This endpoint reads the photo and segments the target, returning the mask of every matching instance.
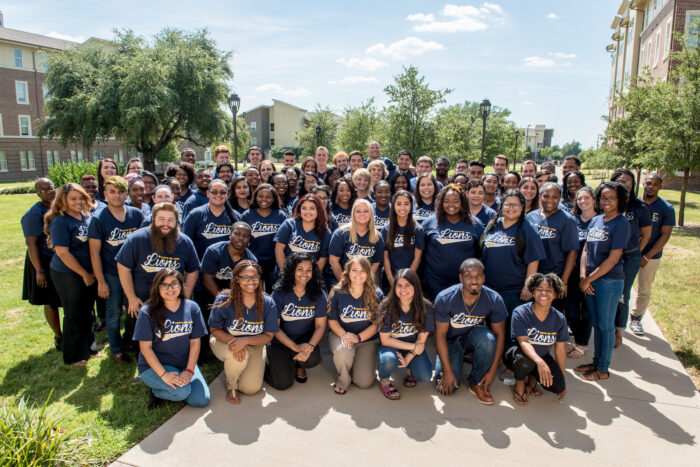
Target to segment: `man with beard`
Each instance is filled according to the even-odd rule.
[[[195,178],[195,183],[197,190],[184,204],[182,210],[183,214],[183,223],[190,211],[200,206],[207,204],[209,200],[207,193],[212,180],[212,176],[208,169],[198,169]]]
[[[437,354],[435,370],[437,389],[447,396],[457,390],[461,383],[464,352],[474,352],[472,369],[468,378],[469,390],[483,404],[492,405],[494,401],[489,389],[495,378],[505,344],[505,322],[507,315],[505,304],[499,294],[484,285],[485,277],[483,264],[477,259],[471,258],[461,262],[459,283],[448,288],[438,294],[435,301],[435,343]]]
[[[115,258],[121,284],[128,301],[127,327],[124,340],[131,340],[134,325],[140,309],[149,297],[152,283],[156,273],[166,266],[177,270],[185,277],[185,298],[191,297],[197,278],[200,265],[194,245],[190,239],[178,230],[178,210],[172,203],[159,203],[153,206],[152,216],[153,222],[149,227],[142,228],[130,235]]]
[[[106,320],[107,334],[112,360],[122,363],[132,362],[124,352],[123,341],[120,332],[120,323],[124,294],[119,278],[115,258],[128,237],[139,229],[143,220],[143,213],[135,207],[123,205],[126,199],[127,183],[122,177],[114,176],[107,179],[104,184],[104,195],[108,206],[91,218],[88,234],[91,261],[96,279],[98,283],[98,296],[106,302]]]
[[[435,166],[435,175],[436,179],[440,184],[445,185],[449,182],[447,180],[448,178],[448,174],[450,167],[450,163],[447,157],[441,156],[437,158]]]

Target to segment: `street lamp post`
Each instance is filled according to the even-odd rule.
[[[320,125],[318,125],[315,127],[316,135],[316,147],[320,146],[321,132],[322,130]]]
[[[481,112],[481,116],[483,121],[482,130],[482,143],[480,160],[483,164],[485,149],[485,140],[486,122],[491,110],[491,104],[489,100],[485,98],[480,105]]]
[[[238,95],[234,93],[231,93],[228,99],[228,104],[233,116],[234,147],[234,155],[235,171],[238,172],[238,157],[237,134],[237,113],[240,107],[240,99]]]
[[[522,134],[519,129],[515,129],[515,144],[513,162],[513,170],[516,170],[517,153],[518,145],[518,137]]]

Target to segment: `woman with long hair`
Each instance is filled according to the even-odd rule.
[[[242,172],[242,174],[246,179],[252,193],[254,193],[258,186],[262,181],[259,169],[256,167],[251,165]]]
[[[370,263],[364,256],[353,256],[346,263],[339,281],[332,289],[329,298],[329,306],[328,325],[330,330],[329,343],[337,373],[334,391],[340,395],[345,394],[351,382],[364,389],[368,388],[374,383],[377,357],[377,315],[379,303],[383,298],[382,292],[375,286]]]
[[[289,167],[284,170],[284,173],[287,178],[288,184],[288,192],[291,199],[295,199],[297,196],[298,180],[302,173],[299,167],[293,166],[294,167]]]
[[[435,204],[437,195],[439,191],[437,181],[433,175],[429,173],[425,173],[418,176],[416,180],[416,186],[413,195],[416,202],[414,214],[413,215],[415,220],[422,224],[425,220],[435,213]]]
[[[332,212],[334,216],[338,227],[342,227],[350,224],[351,220],[351,214],[352,208],[357,197],[356,191],[352,181],[345,178],[343,178],[337,181],[331,196],[332,208]]]
[[[306,157],[300,165],[301,171],[303,173],[309,172],[315,175],[319,174],[318,173],[318,165],[313,157]]]
[[[143,169],[143,164],[141,160],[137,158],[132,158],[126,163],[124,171],[124,176],[128,175],[133,173],[139,175]]]
[[[372,202],[372,178],[368,170],[364,168],[359,168],[353,172],[352,177],[353,183],[355,187],[357,194],[357,199],[365,199]]]
[[[595,353],[592,363],[578,366],[575,371],[581,373],[584,380],[593,381],[609,378],[609,368],[615,340],[615,318],[618,303],[623,294],[624,282],[624,272],[622,256],[630,235],[631,227],[624,214],[627,204],[628,192],[623,184],[616,182],[603,182],[595,191],[595,204],[603,213],[593,218],[589,226],[586,241],[582,254],[580,276],[580,289],[584,292],[594,331]]]
[[[401,190],[409,191],[410,187],[410,178],[408,174],[399,170],[394,175],[390,180],[390,184],[392,195]]]
[[[325,333],[327,322],[327,308],[328,300],[323,288],[322,273],[312,255],[305,253],[291,253],[286,259],[272,293],[278,312],[279,330],[267,349],[267,365],[265,371],[265,380],[276,389],[283,390],[292,386],[294,380],[304,384],[307,380],[306,369],[315,367],[321,360],[319,344]]]
[[[326,214],[326,220],[330,234],[338,227],[335,221],[335,217],[332,212],[331,208],[331,204],[330,200],[332,195],[332,188],[328,185],[320,185],[312,189],[312,194],[316,195],[320,201],[323,208]]]
[[[215,356],[223,362],[227,385],[226,399],[229,403],[236,404],[240,403],[239,392],[248,395],[252,395],[258,392],[262,385],[265,368],[266,355],[265,346],[270,343],[275,333],[279,331],[277,309],[271,297],[263,292],[262,269],[257,263],[249,260],[241,260],[232,271],[233,278],[229,289],[224,290],[217,296],[212,308],[208,324],[211,332],[210,345]]]
[[[260,171],[261,179],[263,183],[270,183],[271,185],[270,176],[276,171],[276,167],[272,161],[266,159],[261,161],[258,167],[259,171]]]
[[[237,176],[232,180],[229,192],[229,202],[232,208],[237,212],[242,215],[246,210],[250,208],[250,201],[252,197],[252,192],[245,176]]]
[[[103,356],[91,348],[94,342],[93,325],[93,308],[96,296],[96,279],[92,269],[88,239],[88,232],[92,203],[89,196],[79,184],[67,183],[56,190],[55,197],[48,212],[44,215],[44,233],[47,237],[47,245],[55,251],[50,263],[50,274],[64,311],[62,346],[64,363],[76,366],[85,366],[90,355]]]
[[[377,160],[370,161],[366,168],[370,173],[372,179],[371,184],[373,186],[378,182],[382,180],[386,180],[388,176],[388,171],[385,163],[380,159],[375,159]]]
[[[423,223],[426,238],[425,253],[425,290],[429,299],[434,300],[438,293],[450,286],[459,282],[460,266],[465,259],[479,257],[478,241],[484,229],[479,220],[471,216],[468,202],[465,195],[457,185],[449,184],[441,190],[437,196],[435,214],[427,218]]]
[[[483,227],[485,228],[492,218],[496,217],[497,213],[483,202],[485,191],[483,180],[469,180],[464,188],[468,201],[471,215],[480,221]]]
[[[274,238],[275,244],[275,256],[277,268],[281,271],[285,263],[285,259],[292,253],[302,253],[310,255],[322,271],[328,261],[328,249],[331,237],[326,218],[326,211],[317,195],[308,194],[299,200],[294,211],[293,218],[285,220],[280,227]]]
[[[200,338],[208,333],[199,307],[195,302],[185,298],[185,287],[183,277],[177,270],[165,267],[155,275],[151,288],[149,298],[139,312],[134,332],[134,340],[139,341],[138,371],[140,380],[150,387],[148,409],[150,410],[159,405],[163,400],[184,401],[192,407],[206,407],[210,400],[209,388],[197,365],[200,349]]]
[[[413,197],[407,190],[399,190],[392,198],[390,218],[389,223],[382,228],[381,233],[385,243],[384,262],[384,271],[388,285],[392,286],[394,282],[394,276],[398,270],[409,268],[417,273],[421,260],[423,251],[425,247],[425,232],[422,226],[413,219]]]
[[[563,209],[569,213],[573,213],[574,206],[576,199],[576,195],[579,189],[585,186],[585,175],[581,172],[577,170],[574,170],[567,173],[563,178],[562,186],[563,190],[561,205]]]
[[[254,193],[250,208],[241,215],[241,220],[249,224],[252,230],[252,238],[249,248],[256,257],[264,272],[264,279],[266,290],[271,290],[275,267],[275,254],[274,239],[282,223],[287,219],[285,214],[280,209],[280,199],[276,190],[270,184],[264,183],[258,186]]]
[[[366,199],[359,199],[353,204],[350,224],[337,229],[332,235],[329,250],[329,262],[336,280],[340,280],[345,265],[349,258],[359,255],[367,258],[371,265],[372,273],[375,274],[383,261],[384,253],[384,241],[376,229],[371,205]]]
[[[615,348],[622,344],[622,333],[627,326],[629,314],[629,305],[632,287],[640,268],[642,259],[642,252],[651,238],[652,228],[652,212],[649,205],[635,196],[636,182],[634,175],[630,170],[623,168],[616,170],[611,177],[611,181],[615,181],[621,183],[627,188],[629,195],[624,214],[630,224],[631,229],[629,239],[622,256],[624,277],[623,299],[618,303],[615,321]]]
[[[334,166],[330,166],[326,172],[324,179],[324,183],[332,189],[335,185],[338,180],[343,177],[344,173],[339,168]]]
[[[518,189],[523,195],[526,201],[525,213],[526,215],[533,211],[539,209],[539,187],[537,183],[533,178],[529,177],[524,177],[518,184]]]
[[[109,158],[105,158],[100,160],[98,164],[97,170],[98,192],[96,197],[99,201],[107,203],[104,197],[104,184],[105,180],[113,176],[119,175],[119,167],[113,159]]]
[[[292,203],[289,194],[288,182],[286,176],[281,172],[274,172],[269,178],[268,183],[274,187],[280,197],[281,210],[290,218],[292,214]]]
[[[418,382],[428,382],[432,376],[432,363],[425,346],[429,334],[435,330],[434,310],[431,302],[423,298],[419,277],[412,269],[400,269],[397,273],[390,292],[380,305],[378,322],[381,344],[377,349],[377,370],[383,395],[390,400],[400,399],[400,394],[389,380],[393,372],[398,368],[406,368],[405,387],[415,387]]]
[[[194,183],[195,175],[194,166],[187,162],[181,161],[170,165],[166,170],[165,174],[166,176],[175,178],[180,184],[180,194],[177,201],[181,206],[194,194],[190,187]]]
[[[298,182],[297,193],[296,199],[301,199],[315,187],[324,183],[320,179],[315,173],[309,171],[303,173],[299,178]]]

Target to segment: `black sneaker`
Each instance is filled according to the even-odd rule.
[[[160,398],[156,397],[152,390],[149,389],[149,398],[147,408],[149,411],[154,409],[162,405],[164,401]]]

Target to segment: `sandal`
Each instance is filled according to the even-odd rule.
[[[235,405],[240,403],[240,399],[238,396],[237,391],[236,391],[232,389],[228,389],[226,394],[226,398],[227,402],[228,402]]]
[[[595,365],[591,364],[583,364],[574,368],[574,371],[578,373],[588,373],[597,369]]]
[[[399,393],[394,387],[391,383],[389,383],[385,385],[381,385],[381,390],[384,396],[388,399],[393,400],[397,400],[401,397]]]
[[[410,373],[406,375],[406,376],[403,383],[405,387],[410,388],[417,386],[417,382],[413,376]]]
[[[586,353],[586,347],[584,346],[580,346],[576,344],[571,344],[571,345],[567,351],[567,358],[574,359],[578,359],[583,357]]]
[[[588,381],[593,381],[604,380],[609,379],[609,372],[601,372],[596,369],[585,373],[581,375],[581,379]]]
[[[297,367],[296,365],[295,380],[298,382],[302,384],[307,382],[307,376],[304,368],[300,365],[298,365]]]
[[[514,387],[513,391],[514,399],[517,405],[524,406],[528,405],[528,402],[525,396],[527,395],[527,390],[525,390],[521,393],[518,393]]]
[[[537,382],[532,383],[529,381],[525,383],[525,391],[528,395],[531,394],[535,396],[541,396],[542,394],[541,390],[537,387]]]

